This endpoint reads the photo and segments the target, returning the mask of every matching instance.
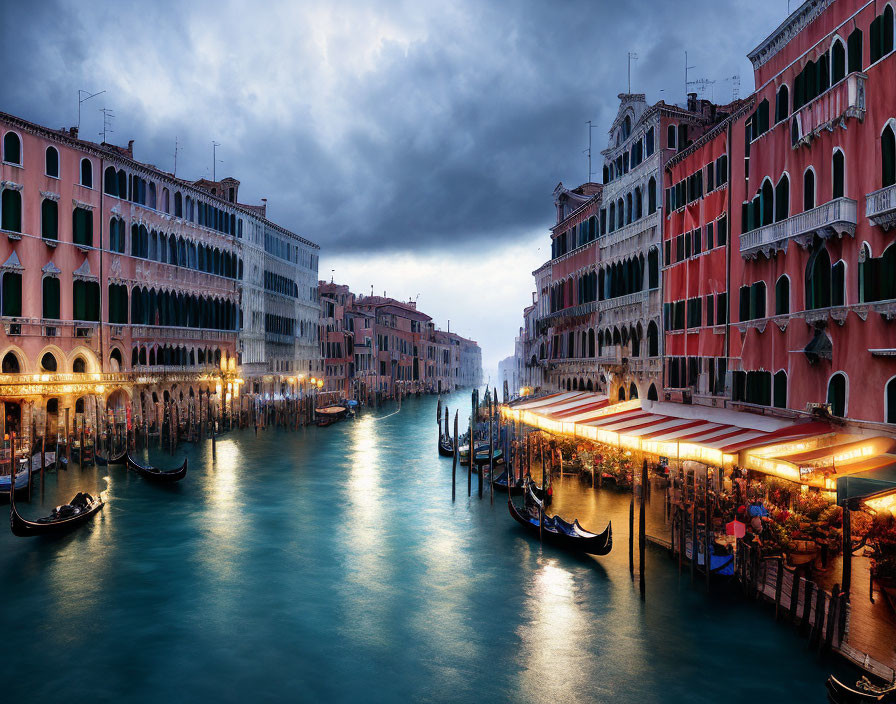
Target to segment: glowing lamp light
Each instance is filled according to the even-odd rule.
[[[101,394],[104,393],[105,389],[106,388],[102,385],[98,385],[96,388],[97,393]]]
[[[102,377],[103,376],[99,373],[94,373],[92,376],[93,380],[95,381],[99,381]]]
[[[41,382],[45,383],[50,381],[50,375],[48,374],[42,374],[40,378]]]

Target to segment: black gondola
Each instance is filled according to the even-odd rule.
[[[556,516],[544,515],[541,532],[539,528],[539,518],[537,514],[533,516],[527,509],[528,516],[517,508],[508,496],[508,506],[511,516],[528,530],[533,535],[538,538],[540,533],[544,539],[560,547],[573,551],[586,553],[599,556],[608,554],[612,547],[612,528],[610,522],[602,533],[597,534],[584,530],[576,519],[570,524]]]
[[[126,457],[127,453],[123,453],[117,457],[107,458],[95,452],[95,461],[98,466],[117,465],[121,465],[126,464]]]
[[[830,676],[826,683],[829,701],[833,704],[857,704],[869,702],[875,702],[891,704],[896,701],[896,683],[892,683],[882,686],[876,686],[864,677],[854,686],[850,686],[841,682],[833,676]]]
[[[518,480],[508,488],[508,473],[505,471],[495,478],[494,483],[495,489],[502,492],[507,492],[511,495],[521,495],[524,490],[524,484],[522,481]]]
[[[449,457],[453,457],[454,453],[454,446],[451,438],[445,435],[441,435],[439,441],[439,448],[438,446],[439,455]]]
[[[125,456],[127,468],[152,481],[163,482],[169,483],[178,481],[184,478],[187,472],[187,460],[185,459],[182,466],[178,468],[169,470],[164,470],[148,465],[144,465],[134,461],[127,452]]]
[[[27,537],[59,534],[72,529],[86,522],[102,508],[105,502],[100,498],[94,498],[79,491],[69,504],[55,508],[50,516],[31,521],[21,517],[15,506],[14,495],[10,495],[10,522],[12,533],[19,537]]]

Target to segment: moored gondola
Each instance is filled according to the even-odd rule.
[[[13,534],[19,537],[28,537],[44,535],[53,535],[66,532],[86,522],[102,508],[105,502],[100,498],[94,498],[88,494],[78,492],[69,504],[56,507],[50,515],[33,521],[23,518],[18,512],[15,505],[14,492],[10,492],[10,524]]]
[[[489,449],[487,444],[475,446],[474,451],[476,471],[481,467],[489,465]],[[464,466],[469,466],[469,448],[462,446],[459,450],[459,463]],[[495,465],[503,464],[504,460],[502,448],[494,448],[492,453],[493,461]]]
[[[508,497],[508,507],[511,515],[515,520],[526,528],[529,533],[570,551],[581,552],[599,556],[608,554],[612,547],[612,527],[610,522],[602,533],[596,534],[586,530],[575,519],[571,524],[556,516],[549,516],[545,514],[540,529],[538,511],[526,509],[521,510],[517,508],[510,497]]]
[[[447,457],[453,457],[454,453],[454,446],[451,438],[443,434],[440,436],[438,449],[439,455]]]
[[[524,484],[521,480],[516,480],[508,487],[508,472],[506,471],[495,478],[494,483],[495,489],[502,492],[507,492],[511,495],[521,495],[524,490]]]
[[[846,685],[832,675],[827,679],[826,686],[829,701],[833,704],[858,704],[870,702],[876,702],[890,704],[896,702],[896,683],[880,686],[874,685],[867,677],[863,677],[853,686]]]
[[[323,407],[315,409],[315,413],[318,418],[326,418],[341,419],[345,417],[348,412],[348,407],[341,405],[334,405],[332,406]]]
[[[148,465],[144,465],[135,461],[127,452],[125,457],[127,468],[152,481],[163,482],[169,483],[178,481],[184,478],[187,472],[187,460],[185,459],[181,467],[174,469],[164,470]]]
[[[15,491],[19,492],[27,490],[31,475],[29,463],[27,462],[20,464],[20,468],[16,471],[14,480],[7,474],[0,476],[0,492],[8,494],[10,492],[11,486],[14,482]]]
[[[108,458],[98,453],[95,453],[96,464],[100,466],[115,465],[125,464],[127,453],[123,453],[116,457]]]

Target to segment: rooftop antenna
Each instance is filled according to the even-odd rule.
[[[173,175],[176,176],[177,160],[178,153],[179,149],[178,137],[176,136],[175,140],[174,163],[174,168]]]
[[[702,96],[705,97],[705,93],[707,86],[710,87],[711,94],[710,99],[714,101],[714,87],[715,80],[712,80],[704,78],[699,78],[689,82],[688,86],[697,86],[700,91]]]
[[[689,52],[685,51],[685,64],[684,68],[685,74],[685,105],[687,105],[687,97],[689,82],[688,78],[688,74],[689,70],[695,68],[695,66],[688,66],[688,53]]]
[[[107,132],[115,132],[111,128],[112,120],[115,116],[111,109],[101,108],[100,110],[103,114],[103,129],[101,133],[99,133],[102,137],[104,144],[107,140]]]
[[[334,275],[335,269],[331,269],[331,284],[334,283]]]
[[[214,141],[212,142],[213,150],[212,177],[212,181],[216,183],[216,165],[217,161],[216,156],[216,149],[221,144]]]
[[[585,153],[587,154],[588,162],[588,176],[585,182],[590,182],[593,173],[592,168],[592,133],[593,127],[592,122],[593,121],[589,120],[585,122],[588,126],[588,147]]]
[[[631,64],[632,60],[637,60],[638,56],[636,52],[628,51],[628,93],[631,94]]]
[[[89,90],[79,89],[78,94],[78,128],[80,131],[81,119],[81,104],[92,98],[97,96],[106,92],[105,90],[96,93],[90,94]],[[82,97],[82,94],[86,94],[86,97]]]

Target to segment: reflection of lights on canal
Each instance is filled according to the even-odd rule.
[[[522,620],[528,625],[518,628],[518,634],[523,644],[523,669],[521,673],[523,691],[540,691],[546,693],[545,700],[560,701],[577,699],[578,680],[584,675],[571,669],[555,667],[558,661],[574,661],[580,652],[588,652],[588,643],[582,641],[586,626],[580,607],[576,602],[574,575],[562,567],[556,559],[546,559],[542,558],[543,562],[526,586],[524,609],[528,617]]]
[[[211,550],[205,548],[198,557],[216,575],[226,578],[235,578],[239,576],[239,572],[236,558],[243,548],[238,538],[243,532],[245,518],[239,493],[240,484],[238,470],[242,463],[242,455],[239,444],[232,439],[224,439],[217,442],[216,458],[205,480],[205,492],[208,500],[203,522],[210,534],[215,548]]]

